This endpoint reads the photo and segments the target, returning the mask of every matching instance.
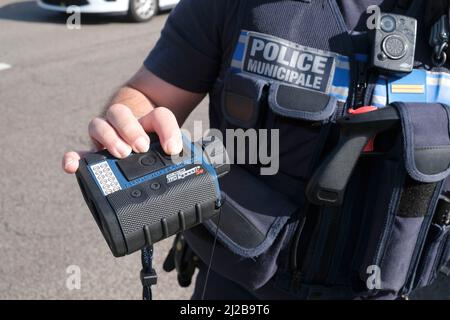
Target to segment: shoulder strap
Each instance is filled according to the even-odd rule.
[[[450,4],[450,0],[434,0],[432,1],[426,1],[425,16],[425,21],[428,27],[430,27],[443,15],[447,14],[449,9]]]
[[[248,0],[240,0],[236,19],[236,23],[232,26],[234,27],[232,31],[233,34],[231,38],[232,42],[231,41],[232,45],[235,45],[238,41],[246,14],[248,5]],[[233,50],[229,56],[228,58],[227,56],[227,61],[224,61],[228,67],[231,63],[233,55]]]
[[[238,42],[243,24],[246,14],[248,2],[247,0],[240,0],[236,19],[238,19],[237,20],[232,31],[233,35],[232,34],[231,41],[232,45],[236,46],[237,42]],[[230,66],[232,61],[235,48],[236,47],[233,47],[231,52],[229,52],[228,56],[223,62],[227,69]],[[222,118],[219,129],[223,132],[225,131],[226,127],[226,122],[225,117],[222,117]]]
[[[397,0],[396,7],[402,10],[408,10],[411,5],[412,1],[413,0]]]
[[[423,5],[426,3],[433,3],[434,5],[434,1],[414,0],[397,0],[396,4],[395,5],[394,12],[398,12],[405,15],[414,17],[418,15],[419,13],[422,14],[421,10],[423,9]]]

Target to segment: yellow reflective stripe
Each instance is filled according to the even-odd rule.
[[[425,92],[425,85],[415,85],[397,84],[393,84],[391,87],[391,92],[394,93],[408,93],[421,94]]]

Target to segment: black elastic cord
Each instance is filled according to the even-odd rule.
[[[141,259],[142,265],[141,276],[141,280],[143,288],[143,295],[142,293],[143,300],[152,300],[152,293],[151,286],[156,284],[156,273],[152,266],[153,256],[153,245],[145,247],[141,251]]]
[[[211,268],[216,245],[221,218],[221,210],[220,210],[217,223],[214,240],[209,263],[206,275],[205,282],[202,293],[201,300],[204,300],[206,292],[207,282],[208,284],[209,275]]]
[[[143,300],[152,300],[152,291],[150,286],[143,286],[143,296],[142,294]]]

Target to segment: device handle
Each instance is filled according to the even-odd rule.
[[[340,138],[337,145],[318,167],[308,183],[306,190],[306,196],[311,203],[322,206],[340,206],[343,201],[345,190],[351,175],[364,148],[371,138],[377,134],[390,128],[400,120],[397,111],[392,107],[386,107],[368,113],[356,114],[343,118],[337,122],[340,126]]]

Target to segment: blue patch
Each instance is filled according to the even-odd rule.
[[[238,42],[238,44],[236,46],[235,51],[233,56],[233,60],[238,60],[242,61],[243,57],[244,57],[245,49],[245,44],[243,43]]]
[[[348,87],[350,83],[350,74],[348,69],[336,68],[333,81],[333,86],[344,87]]]
[[[377,82],[375,88],[372,98],[371,104],[378,107],[383,107],[390,103],[397,102],[412,102],[435,103],[441,103],[450,105],[450,74],[447,72],[436,72],[414,69],[413,72],[403,77],[380,77]]]
[[[427,102],[439,102],[444,103],[450,105],[450,74],[446,73],[435,73],[429,72],[427,75]]]
[[[392,78],[388,80],[388,103],[399,102],[427,102],[427,74],[425,70],[414,69],[411,73],[403,77],[399,78]]]

